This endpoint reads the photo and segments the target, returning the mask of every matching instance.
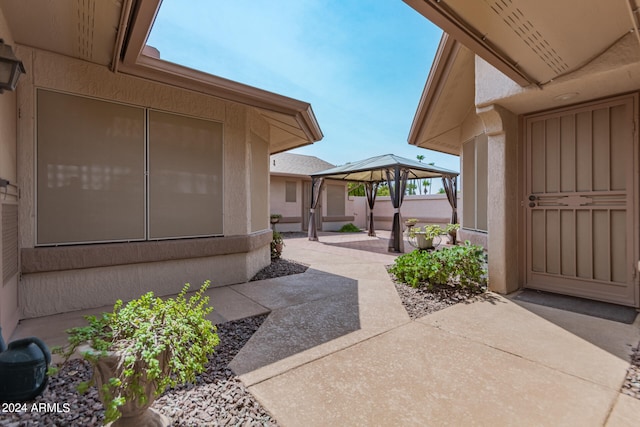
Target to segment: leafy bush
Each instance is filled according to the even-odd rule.
[[[359,232],[361,231],[358,227],[351,223],[349,223],[344,225],[340,228],[339,232]]]
[[[213,309],[208,304],[209,297],[203,294],[211,283],[207,280],[197,292],[186,298],[189,284],[185,285],[177,297],[164,299],[155,297],[151,291],[125,304],[119,299],[111,312],[96,316],[87,316],[88,326],[68,329],[69,346],[54,348],[54,352],[68,360],[81,344],[89,344],[93,351],[81,353],[84,358],[96,364],[110,352],[117,354],[118,360],[116,375],[103,384],[100,391],[105,405],[105,422],[110,422],[119,418],[121,414],[118,407],[135,400],[143,402],[147,399],[141,381],[154,382],[157,386],[156,395],[161,394],[166,388],[196,380],[196,375],[204,371],[209,356],[220,342],[215,327],[206,317]],[[91,381],[80,384],[79,391],[83,392],[96,381],[94,376]],[[162,369],[160,358],[165,358],[167,366]]]
[[[389,270],[398,280],[415,288],[425,285],[430,289],[435,285],[457,285],[463,287],[479,287],[485,284],[484,252],[482,247],[470,244],[467,240],[464,245],[444,248],[437,251],[425,251],[417,250],[396,258],[395,263]]]

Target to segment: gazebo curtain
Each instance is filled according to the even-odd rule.
[[[322,186],[324,182],[324,177],[312,178],[311,195],[311,205],[310,210],[308,232],[308,236],[309,240],[316,241],[318,240],[316,222],[315,211],[319,203]],[[321,211],[317,214],[321,215]]]
[[[404,248],[402,232],[400,209],[403,201],[406,188],[408,175],[409,173],[408,169],[402,169],[398,166],[396,166],[393,171],[393,178],[390,168],[385,171],[391,199],[394,209],[394,213],[392,225],[392,230],[388,248],[390,252],[403,252]]]
[[[443,176],[442,178],[443,186],[449,202],[452,209],[451,224],[458,224],[457,205],[457,176]]]
[[[378,182],[364,182],[365,191],[369,208],[368,229],[368,236],[376,237],[374,225],[374,205],[375,205],[377,189],[379,184]]]

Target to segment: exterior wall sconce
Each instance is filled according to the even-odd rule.
[[[10,45],[6,45],[2,39],[0,39],[0,94],[5,90],[14,91],[17,85],[19,75],[26,72],[23,63],[15,55],[11,46]]]

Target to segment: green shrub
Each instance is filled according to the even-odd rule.
[[[81,344],[89,344],[93,350],[81,354],[94,365],[109,352],[116,352],[118,359],[115,376],[103,383],[101,390],[105,411],[105,422],[115,421],[121,414],[119,408],[127,402],[136,400],[143,402],[147,399],[142,383],[143,379],[156,385],[156,395],[161,394],[168,387],[196,381],[196,375],[204,371],[210,355],[219,343],[216,327],[206,317],[213,309],[208,305],[209,297],[203,294],[211,284],[207,279],[198,291],[186,298],[189,284],[185,285],[177,297],[162,299],[149,292],[125,304],[118,299],[112,312],[96,316],[87,316],[88,325],[67,330],[69,341],[67,346],[54,348],[53,352],[62,355],[67,361]],[[78,388],[81,393],[96,381],[93,376],[90,381],[81,383]],[[167,365],[163,370],[160,361],[164,357]]]
[[[344,225],[340,228],[339,232],[359,232],[361,231],[358,227],[351,223],[349,223]]]
[[[485,279],[486,271],[484,267],[484,253],[482,247],[470,244],[467,240],[464,245],[444,248],[437,251],[427,251],[417,250],[396,258],[395,263],[389,270],[398,280],[415,288],[425,285],[430,288],[436,285],[450,285],[464,287],[479,287],[485,285]]]

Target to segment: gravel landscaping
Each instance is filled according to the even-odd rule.
[[[427,290],[426,287],[414,288],[394,280],[395,287],[407,312],[412,320],[416,319],[458,303],[464,302],[476,296],[484,293],[485,289],[461,289],[448,286],[436,286],[431,290]]]
[[[282,258],[271,260],[271,264],[263,269],[254,276],[251,281],[261,280],[295,274],[303,273],[308,269],[308,265],[289,260]]]
[[[636,347],[632,349],[633,352],[631,356],[631,364],[627,372],[626,378],[621,390],[622,393],[636,398],[640,400],[640,342]]]
[[[152,407],[171,418],[174,426],[277,426],[276,422],[255,399],[227,366],[266,318],[265,315],[217,325],[220,344],[211,358],[207,370],[199,376],[196,383],[177,387],[166,392],[155,401]],[[97,389],[93,387],[83,395],[78,394],[76,387],[81,382],[90,379],[92,365],[81,359],[74,359],[65,363],[58,374],[51,377],[47,389],[32,402],[27,403],[28,410],[24,412],[0,415],[0,427],[45,426],[76,426],[80,427],[101,426],[104,415],[103,406],[98,397]],[[30,408],[39,403],[59,403],[59,410],[34,412]]]

